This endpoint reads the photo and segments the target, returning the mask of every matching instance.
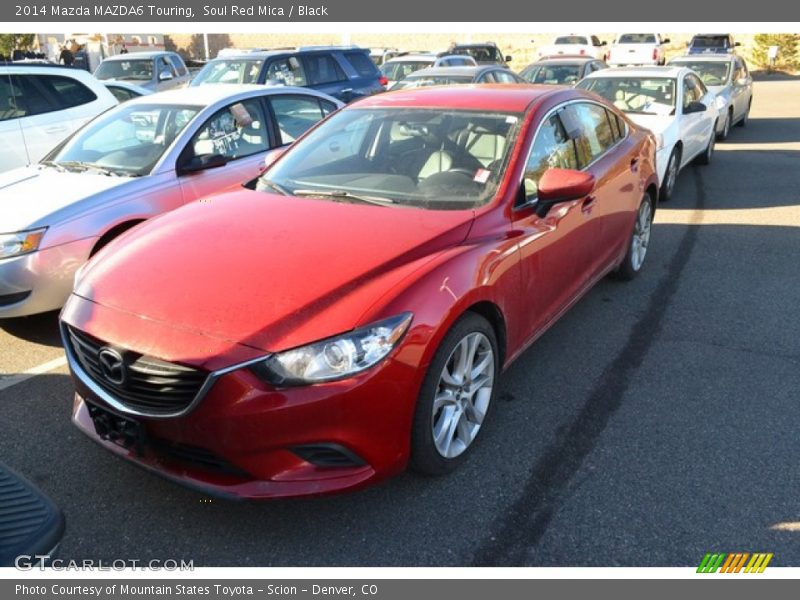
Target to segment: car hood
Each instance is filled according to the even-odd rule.
[[[474,216],[473,211],[441,211],[332,202],[320,199],[288,197],[245,190],[213,196],[156,218],[113,241],[85,270],[74,293],[99,305],[175,328],[270,352],[283,350],[343,332],[362,324],[358,320],[390,290],[440,252],[465,240]],[[148,339],[148,351],[170,356],[169,348],[156,349]],[[114,337],[128,337],[126,333],[117,331]],[[105,332],[93,332],[102,338]]]
[[[660,134],[667,130],[675,121],[675,117],[673,116],[650,115],[630,113],[626,113],[627,116],[638,125],[648,129],[656,134]]]
[[[134,180],[127,177],[115,177],[87,172],[62,172],[55,169],[34,165],[16,169],[0,174],[0,231],[5,232],[12,232],[40,226],[52,226],[55,214],[70,206],[111,189],[124,186]]]

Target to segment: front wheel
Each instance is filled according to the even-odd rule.
[[[627,251],[622,263],[613,274],[619,279],[628,281],[635,278],[642,269],[648,250],[653,217],[653,201],[649,194],[645,194],[639,207]]]
[[[659,202],[666,202],[671,200],[680,167],[680,149],[676,146],[672,151],[665,171],[664,180],[661,187],[659,195]]]
[[[709,165],[712,159],[715,147],[717,122],[715,122],[712,128],[711,136],[707,145],[705,149],[696,159],[697,164],[704,165]]]
[[[460,464],[473,444],[488,414],[495,392],[500,367],[496,336],[490,323],[479,315],[470,312],[461,317],[446,335],[436,352],[424,380],[417,403],[412,427],[410,468],[423,474],[438,475],[450,472]]]

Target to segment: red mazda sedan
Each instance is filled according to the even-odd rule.
[[[610,271],[627,280],[637,275],[645,259],[657,197],[654,138],[604,101],[581,90],[550,87],[481,85],[423,89],[373,96],[339,111],[306,134],[248,187],[193,203],[134,229],[105,248],[83,271],[62,314],[62,334],[77,391],[73,413],[77,426],[107,449],[174,480],[220,495],[260,498],[319,494],[357,488],[411,468],[430,474],[447,473],[464,460],[491,412],[500,373],[596,282]]]

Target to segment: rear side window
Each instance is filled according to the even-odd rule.
[[[10,96],[8,100],[15,108],[18,117],[35,115],[74,107],[89,103],[97,99],[96,95],[86,86],[72,78],[52,75],[16,75],[11,77],[12,83]]]
[[[346,76],[344,72],[333,57],[328,54],[317,54],[303,57],[306,69],[306,75],[310,85],[317,85],[336,82],[346,80]]]
[[[357,52],[348,52],[344,54],[345,59],[349,62],[360,76],[365,77],[374,77],[378,75],[377,68],[370,58],[365,53]]]
[[[306,131],[322,119],[328,113],[324,113],[320,103],[316,97],[293,95],[276,95],[268,98],[270,104],[277,123],[280,137],[280,145],[291,143]]]

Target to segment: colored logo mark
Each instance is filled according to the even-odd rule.
[[[704,557],[697,569],[697,573],[737,573],[741,572],[748,573],[763,573],[766,568],[773,557],[773,553],[707,553]]]

